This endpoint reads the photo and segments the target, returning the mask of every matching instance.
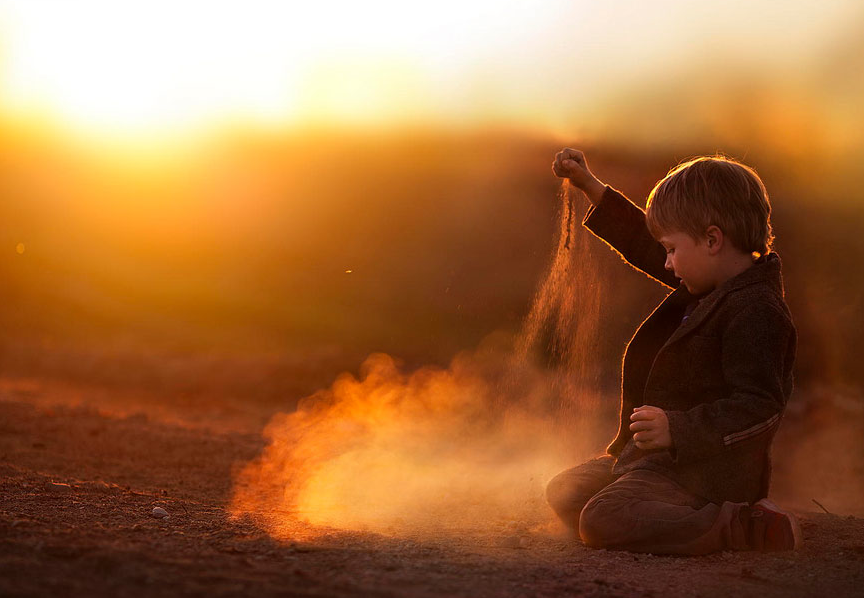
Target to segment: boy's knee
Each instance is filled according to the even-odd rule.
[[[594,548],[606,548],[612,546],[615,542],[615,537],[620,534],[617,530],[621,523],[619,510],[612,505],[609,500],[598,496],[590,500],[580,512],[578,531],[580,537],[585,544]]]
[[[546,500],[552,509],[565,525],[573,529],[577,529],[579,513],[585,502],[580,491],[578,481],[569,470],[558,475],[549,482],[546,488]]]
[[[556,512],[559,511],[557,507],[563,503],[564,499],[568,492],[567,488],[568,485],[563,474],[559,474],[547,484],[545,493],[547,502]]]
[[[595,505],[595,501],[592,500],[587,503],[580,513],[578,531],[580,537],[586,545],[599,548],[598,544],[602,537],[602,526],[599,525],[599,519]]]
[[[548,483],[546,489],[546,498],[547,502],[556,514],[568,527],[573,528],[577,527],[578,509],[574,509],[571,505],[572,501],[572,485],[567,482],[565,476],[559,474]]]

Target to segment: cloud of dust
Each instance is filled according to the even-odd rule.
[[[380,353],[368,357],[358,378],[344,373],[328,388],[303,399],[294,412],[275,415],[263,433],[269,442],[260,456],[237,474],[231,509],[233,516],[250,515],[258,520],[275,536],[295,535],[299,526],[421,534],[488,532],[505,526],[530,528],[548,523],[553,517],[544,497],[545,483],[558,472],[600,451],[611,430],[598,430],[596,411],[599,366],[595,351],[601,282],[592,264],[592,247],[598,246],[574,218],[574,194],[565,183],[561,192],[561,215],[557,246],[548,275],[539,288],[523,330],[515,341],[492,335],[475,350],[457,355],[448,368],[424,367],[411,373],[402,371],[394,358]]]

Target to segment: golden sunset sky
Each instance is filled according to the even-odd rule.
[[[675,80],[676,93],[692,93],[741,74],[775,81],[804,93],[837,44],[854,37],[864,15],[859,2],[844,0],[770,2],[738,0],[716,3],[667,0],[661,2],[556,0],[511,2],[486,0],[281,2],[257,0],[234,1],[0,0],[0,111],[6,118],[43,123],[92,138],[156,139],[184,136],[231,124],[293,129],[307,127],[397,127],[414,124],[462,127],[502,126],[558,134],[590,129],[607,107],[636,106],[645,98],[632,95],[663,88],[665,82]]]

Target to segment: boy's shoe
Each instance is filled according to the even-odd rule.
[[[800,547],[802,543],[802,533],[796,517],[790,512],[782,510],[774,503],[766,498],[759,501],[747,509],[749,513],[749,524],[747,528],[748,540],[751,549],[768,552],[794,550]]]

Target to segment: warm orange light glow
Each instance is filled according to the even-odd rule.
[[[275,46],[273,36],[264,34],[258,29],[242,27],[239,8],[223,9],[197,2],[148,4],[104,2],[78,3],[32,3],[18,5],[7,25],[9,51],[6,56],[4,103],[8,107],[39,111],[58,116],[71,126],[105,134],[148,134],[200,127],[216,118],[239,113],[271,123],[283,117],[291,100],[292,69],[299,67],[294,53]]]
[[[836,37],[838,25],[855,19],[853,2],[827,1],[814,5],[800,0],[778,13],[772,3],[728,2],[721,9],[675,0],[657,5],[633,2],[607,7],[586,2],[503,3],[490,0],[415,3],[386,0],[303,3],[254,0],[243,2],[82,0],[77,2],[0,1],[0,111],[48,118],[90,137],[179,138],[229,123],[257,123],[267,128],[328,125],[395,126],[407,124],[508,125],[557,132],[589,129],[597,108],[635,77],[653,77],[719,55],[734,73],[737,64],[763,64],[771,70],[799,71],[801,56]]]
[[[440,78],[449,71],[458,72],[463,61],[503,43],[502,33],[520,24],[549,20],[550,11],[524,8],[502,12],[498,2],[439,2],[433,7],[393,1],[308,3],[246,2],[117,2],[93,0],[73,3],[11,2],[3,15],[7,50],[4,57],[2,107],[56,116],[70,126],[103,136],[176,134],[239,119],[272,126],[288,123],[403,121],[436,112],[435,101],[441,99]]]
[[[388,355],[369,356],[360,379],[344,374],[330,387],[304,400],[296,412],[274,416],[264,433],[271,442],[259,459],[247,465],[239,475],[231,509],[235,516],[251,515],[260,518],[274,536],[295,536],[303,524],[392,533],[459,533],[505,529],[507,525],[539,526],[550,520],[543,494],[545,481],[572,458],[577,443],[588,444],[591,421],[570,422],[565,443],[556,432],[554,418],[527,411],[524,405],[507,404],[500,385],[484,377],[492,372],[475,355],[460,355],[447,370],[427,367],[408,375],[400,371]]]

